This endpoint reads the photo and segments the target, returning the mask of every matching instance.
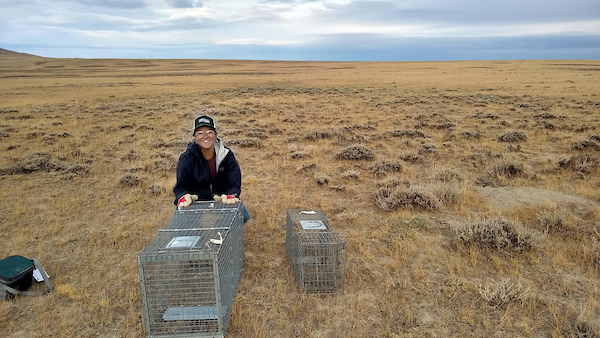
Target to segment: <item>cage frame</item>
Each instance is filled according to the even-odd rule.
[[[301,292],[307,294],[331,294],[345,291],[346,252],[347,247],[337,232],[332,227],[321,209],[309,210],[287,209],[286,236],[286,250],[294,279]],[[306,229],[301,225],[302,221],[308,221]],[[324,263],[328,259],[334,260],[330,264]],[[318,270],[320,267],[324,268],[320,275]],[[319,283],[318,276],[325,277]]]
[[[234,205],[227,205],[211,201],[196,201],[188,208],[176,211],[174,216],[147,246],[138,255],[138,265],[145,325],[147,337],[224,337],[226,332],[244,261],[244,237],[242,204],[238,203]],[[170,269],[190,269],[192,277],[182,274],[183,278],[195,278],[201,281],[200,285],[189,283],[188,279],[178,280],[169,276]],[[193,289],[196,293],[190,296],[192,300],[208,304],[208,306],[180,306],[189,301],[181,297],[189,296],[186,292]],[[163,281],[167,281],[174,285],[178,282],[187,286],[188,290],[165,291],[166,296],[160,292],[170,287]],[[203,222],[203,218],[215,219],[213,226],[207,226]],[[169,278],[155,282],[152,274]],[[182,243],[172,244],[175,238],[182,239]],[[191,237],[198,237],[193,241],[189,241]]]

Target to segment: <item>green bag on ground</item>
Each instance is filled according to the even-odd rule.
[[[0,260],[0,300],[13,297],[18,294],[29,296],[36,296],[44,294],[52,289],[52,285],[45,271],[37,259],[32,260],[19,255],[14,255]],[[46,285],[47,289],[46,291],[38,292],[27,292],[32,283],[34,268],[38,269]]]

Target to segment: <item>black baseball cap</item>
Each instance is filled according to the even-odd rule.
[[[201,115],[203,116],[199,116],[194,119],[194,127],[193,131],[195,132],[198,128],[203,126],[207,126],[213,129],[213,130],[217,129],[215,127],[214,119],[206,115]]]

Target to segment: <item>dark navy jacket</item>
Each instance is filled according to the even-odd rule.
[[[220,139],[215,140],[216,166],[217,175],[216,182],[212,182],[212,179],[207,161],[204,158],[198,145],[194,142],[189,143],[186,150],[179,158],[177,169],[177,182],[173,189],[175,196],[175,205],[182,196],[187,193],[198,195],[199,200],[211,200],[213,195],[219,195],[223,194],[240,196],[241,192],[241,171],[238,163],[232,151],[223,145]]]

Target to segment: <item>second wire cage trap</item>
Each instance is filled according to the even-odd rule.
[[[215,202],[196,202],[187,208],[177,211],[171,220],[145,248],[138,256],[139,269],[146,330],[148,337],[224,337],[242,269],[244,258],[244,246],[242,204],[226,205]]]
[[[308,293],[335,293],[339,291],[344,292],[346,256],[346,246],[338,234],[331,227],[323,212],[319,209],[305,211],[290,209],[287,213],[286,238],[286,250],[293,272],[296,281],[302,291]]]

